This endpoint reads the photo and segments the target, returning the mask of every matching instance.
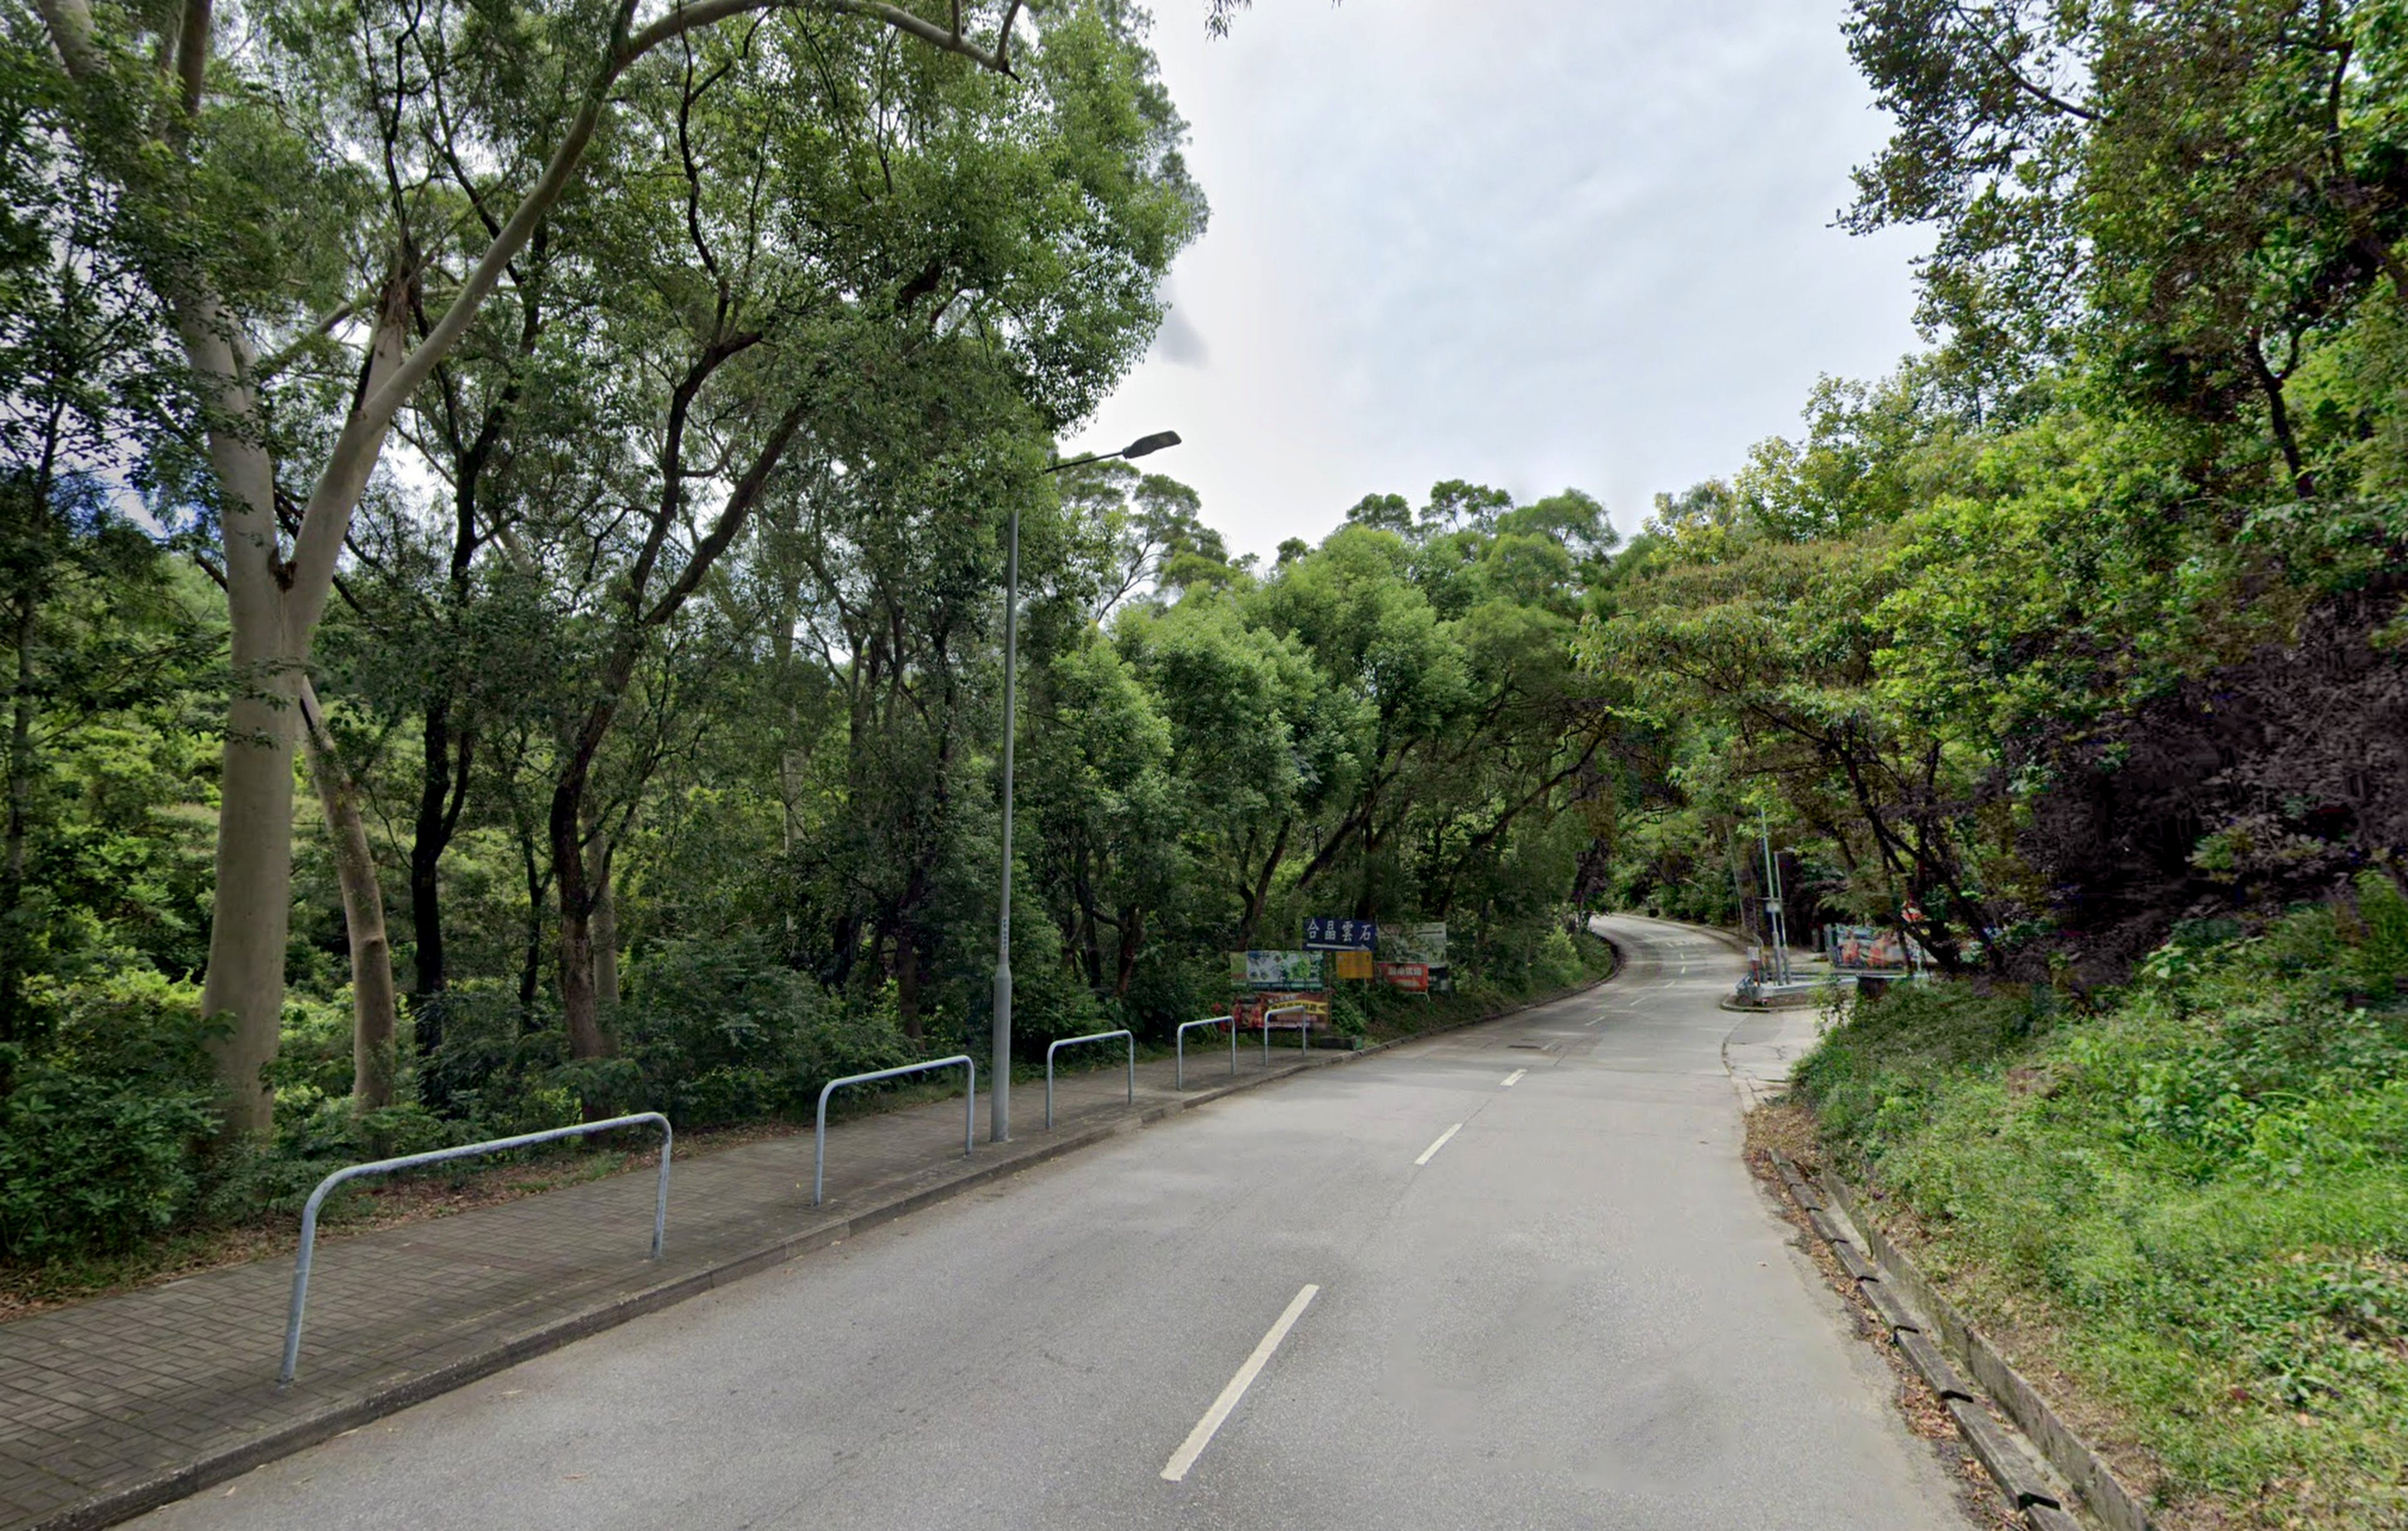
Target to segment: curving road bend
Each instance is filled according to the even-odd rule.
[[[1627,957],[1612,983],[1553,1005],[1219,1102],[896,1222],[843,1245],[552,1353],[147,1516],[149,1527],[1482,1527],[1964,1531],[1947,1476],[1899,1422],[1886,1366],[1863,1344],[1745,1172],[1724,1044],[1745,1020],[1717,1008],[1738,960],[1703,932],[1618,917],[1599,923]]]

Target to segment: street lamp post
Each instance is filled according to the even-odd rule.
[[[1010,513],[1007,563],[1006,661],[1003,731],[1003,802],[997,961],[995,968],[991,1072],[991,1143],[1009,1140],[1012,983],[1010,958],[1016,709],[1019,510],[1016,500]],[[1176,432],[1165,431],[1147,436],[1114,453],[1094,454],[1052,464],[1043,471],[1048,474],[1098,461],[1137,458],[1182,442]]]
[[[1763,906],[1775,980],[1784,984],[1791,979],[1784,895],[1777,859],[1770,844],[1769,820],[1763,809],[1759,806],[1759,823],[1765,871],[1765,895]]]

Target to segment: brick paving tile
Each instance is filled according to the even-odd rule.
[[[1020,1134],[1002,1151],[983,1144],[968,1163],[959,1155],[962,1103],[955,1097],[841,1121],[828,1131],[826,1206],[810,1206],[812,1138],[803,1133],[675,1163],[665,1258],[647,1259],[655,1183],[649,1168],[438,1220],[360,1234],[322,1233],[313,1270],[298,1382],[283,1392],[274,1386],[293,1266],[289,1255],[208,1272],[0,1324],[0,1531],[23,1531],[281,1430],[332,1430],[337,1410],[374,1408],[377,1394],[453,1366],[487,1364],[518,1338],[662,1284],[703,1274],[860,1212],[995,1166],[1036,1158],[1069,1134],[1125,1117],[1121,1071],[1099,1069],[1057,1082],[1055,1134],[1043,1130],[1043,1083],[1014,1082]],[[1176,1099],[1168,1059],[1140,1063],[1138,1107],[1156,1110]],[[1230,1083],[1209,1047],[1189,1061],[1189,1098]],[[1300,1060],[1275,1052],[1269,1069],[1250,1050],[1239,1083],[1288,1073]]]

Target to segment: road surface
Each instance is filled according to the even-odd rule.
[[[1679,926],[1619,917],[1605,926],[1631,960],[1612,984],[1546,1008],[1231,1098],[955,1200],[681,1307],[609,1331],[251,1474],[137,1522],[160,1528],[1035,1527],[1471,1527],[1965,1531],[1947,1477],[1898,1420],[1889,1371],[1860,1340],[1746,1174],[1722,1045],[1742,1018],[1715,1007],[1737,965],[1721,943]]]

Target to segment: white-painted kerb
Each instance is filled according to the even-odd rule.
[[[1163,1468],[1161,1479],[1173,1482],[1182,1481],[1320,1289],[1310,1282],[1303,1286]]]
[[[1426,1165],[1434,1157],[1463,1127],[1464,1123],[1458,1122],[1449,1127],[1413,1161],[1415,1166]]]

